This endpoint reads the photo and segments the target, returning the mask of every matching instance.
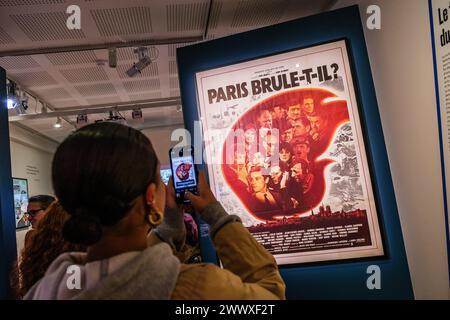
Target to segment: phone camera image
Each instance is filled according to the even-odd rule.
[[[172,174],[173,181],[176,194],[176,203],[189,203],[191,202],[183,197],[186,191],[196,194],[197,192],[197,176],[193,156],[193,151],[192,147],[179,148],[173,149],[169,151]]]

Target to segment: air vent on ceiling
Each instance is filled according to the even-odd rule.
[[[48,73],[44,71],[39,71],[41,72],[36,72],[14,73],[10,73],[13,78],[13,80],[17,81],[22,86],[30,88],[31,87],[42,87],[42,86],[58,84],[56,80],[51,77]]]
[[[92,82],[109,80],[108,76],[102,67],[89,67],[91,68],[86,68],[70,69],[60,70],[60,72],[68,81],[72,83],[87,82]]]
[[[151,13],[150,8],[146,7],[130,7],[126,8],[121,8],[99,9],[91,10],[92,17],[101,35],[106,37],[126,35],[130,35],[147,34],[152,32]]]
[[[68,29],[66,24],[67,16],[65,12],[47,12],[43,13],[21,14],[10,15],[10,17],[26,35],[30,39],[33,41],[48,41],[61,40],[80,39],[85,38],[83,31],[78,29],[70,30]]]
[[[76,86],[75,85],[75,89],[83,96],[93,96],[112,95],[117,94],[117,93],[112,83],[102,83],[100,84],[92,84]]]
[[[46,101],[51,102],[51,100],[53,100],[66,99],[71,97],[70,95],[64,88],[60,87],[56,87],[56,88],[37,90],[36,89],[36,93],[40,96]]]
[[[170,89],[175,89],[179,88],[179,81],[177,77],[173,78],[175,77],[171,77],[170,80]]]
[[[54,65],[58,66],[62,65],[77,64],[93,64],[98,59],[94,52],[95,51],[77,51],[73,52],[69,52],[59,53],[47,54],[46,56],[50,61]]]
[[[139,80],[123,82],[124,88],[125,88],[127,92],[143,92],[148,91],[159,90],[160,88],[160,83],[159,79],[148,79],[144,80]]]
[[[282,5],[278,2],[254,0],[241,0],[238,4],[235,11],[231,25],[231,27],[236,28],[243,28],[253,26],[262,26],[274,24],[278,22],[281,18],[283,14],[285,6]]]
[[[15,40],[11,37],[1,28],[0,29],[0,44],[10,44],[15,43]]]
[[[202,3],[178,4],[170,5],[166,6],[167,27],[167,31],[171,32],[191,30],[203,30],[205,27],[208,10],[208,4],[204,2]]]
[[[213,2],[213,5],[211,10],[211,14],[209,22],[209,29],[211,30],[217,28],[221,13],[223,5],[223,2]]]
[[[177,65],[176,61],[169,61],[169,73],[172,74],[178,74]]]
[[[147,67],[141,71],[141,74],[137,74],[135,77],[139,78],[142,77],[153,77],[158,76],[158,66],[157,62],[153,62]],[[128,79],[131,78],[127,75],[126,71],[132,66],[132,63],[128,64],[122,65],[118,65],[116,69],[120,78],[124,79]]]
[[[65,0],[1,0],[0,3],[0,7],[3,6],[15,6],[34,5],[53,4],[60,4],[65,3]]]
[[[28,56],[12,56],[10,57],[4,57],[0,58],[0,66],[9,71],[11,70],[18,69],[38,68],[40,66],[35,60]]]

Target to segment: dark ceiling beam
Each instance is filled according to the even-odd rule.
[[[207,35],[208,31],[210,18],[212,10],[213,2],[213,0],[211,0],[209,1],[208,12],[206,22],[205,29],[203,37],[203,40],[206,40]]]
[[[98,50],[111,48],[115,47],[116,48],[130,47],[147,46],[163,45],[185,43],[195,42],[204,40],[202,36],[195,36],[197,37],[174,38],[157,39],[137,41],[119,42],[92,44],[80,45],[57,47],[40,48],[32,49],[21,49],[5,51],[0,51],[0,57],[13,56],[17,56],[34,55],[69,52],[80,51]]]
[[[320,12],[324,12],[329,11],[336,5],[339,0],[329,0],[327,4],[325,4]]]

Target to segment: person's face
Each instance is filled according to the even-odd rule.
[[[276,106],[278,107],[274,107],[273,113],[273,117],[277,119],[282,119],[284,116],[284,111],[282,107]]]
[[[249,179],[250,185],[253,191],[253,192],[257,193],[260,192],[264,192],[266,188],[266,184],[265,179],[261,172],[257,171],[259,172],[252,172]]]
[[[303,100],[303,111],[307,114],[312,114],[314,111],[314,100],[311,98],[307,98]]]
[[[256,136],[256,131],[253,129],[247,129],[244,134],[245,138],[245,142],[248,144],[252,144],[255,140]]]
[[[288,111],[288,118],[295,120],[299,118],[301,114],[301,108],[299,104],[295,104],[297,105],[293,105],[289,106]]]
[[[309,127],[305,126],[302,121],[298,120],[294,122],[293,127],[293,135],[296,136],[303,136],[307,134],[308,132]]]
[[[271,135],[267,135],[265,139],[263,141],[263,146],[266,151],[268,157],[274,154],[275,152],[277,140],[275,136]]]
[[[316,132],[319,132],[323,130],[325,125],[325,123],[324,119],[318,116],[311,116],[309,118],[311,129],[312,130]]]
[[[308,145],[306,144],[300,143],[295,145],[294,146],[294,154],[300,158],[306,160],[308,156],[310,149]]]
[[[271,171],[270,173],[272,181],[276,184],[278,184],[280,182],[282,174],[281,170],[279,166],[273,166],[275,167],[271,167]]]
[[[294,178],[297,182],[301,181],[301,180],[303,176],[303,172],[302,168],[301,163],[296,163],[291,169],[291,174],[292,178]]]
[[[241,165],[245,164],[246,155],[247,154],[243,153],[236,152],[235,157],[236,163],[237,165]]]
[[[253,156],[253,164],[256,165],[261,165],[264,161],[262,154],[260,152],[256,152]]]
[[[42,206],[43,205],[39,202],[30,202],[27,207],[28,217],[33,229],[37,228],[38,225],[40,221],[44,217],[45,213],[45,211]]]
[[[280,156],[280,160],[284,162],[290,161],[289,160],[291,156],[291,155],[289,151],[283,148],[284,149],[281,149],[279,154]]]
[[[282,133],[281,137],[282,141],[289,143],[292,140],[293,136],[293,128],[290,128],[286,130]]]
[[[272,116],[270,112],[266,110],[260,114],[260,115],[258,119],[259,125],[262,128],[272,129]]]

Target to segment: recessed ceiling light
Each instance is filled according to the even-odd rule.
[[[56,123],[52,126],[55,128],[60,128],[62,127],[61,120],[58,116]]]

